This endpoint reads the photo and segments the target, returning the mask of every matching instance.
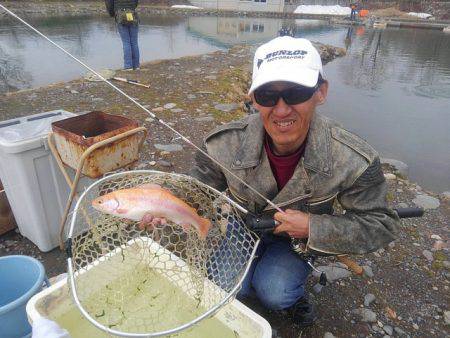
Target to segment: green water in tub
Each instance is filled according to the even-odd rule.
[[[96,320],[113,329],[142,333],[166,330],[188,322],[205,312],[204,308],[196,301],[188,296],[180,289],[163,276],[144,267],[141,273],[134,273],[135,278],[117,278],[105,285],[107,292],[104,288],[101,293],[93,292],[83,303],[84,307],[95,316]],[[75,306],[68,311],[51,318],[67,329],[73,338],[100,337],[112,337],[105,332],[98,329],[87,320]],[[238,333],[232,330],[216,318],[210,318],[202,321],[191,329],[173,335],[174,337],[199,338],[205,337],[226,338],[234,338],[239,337]],[[92,279],[92,273],[88,283],[95,285]]]

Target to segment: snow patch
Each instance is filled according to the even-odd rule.
[[[187,5],[172,5],[171,8],[175,8],[190,9],[201,9],[203,8],[195,6]]]
[[[407,14],[407,15],[416,17],[424,19],[428,19],[428,18],[432,17],[432,15],[427,13],[422,13],[410,12],[408,13]]]
[[[295,9],[294,13],[301,14],[318,14],[339,15],[348,16],[352,13],[350,7],[344,7],[337,5],[333,6],[311,5],[300,5]]]

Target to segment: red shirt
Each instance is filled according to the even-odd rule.
[[[264,146],[268,157],[273,174],[276,180],[279,192],[283,188],[292,176],[299,161],[302,156],[303,156],[306,144],[305,142],[292,154],[285,156],[279,156],[274,154],[270,146],[270,137],[266,135]]]

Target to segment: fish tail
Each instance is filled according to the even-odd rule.
[[[203,218],[200,217],[199,224],[199,232],[200,236],[202,239],[206,239],[208,233],[210,228],[212,227],[211,221],[209,219]]]

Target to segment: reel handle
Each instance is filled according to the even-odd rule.
[[[276,221],[271,217],[264,216],[264,217],[259,216],[248,213],[246,216],[246,223],[248,227],[252,230],[257,232],[260,231],[264,231],[273,230],[278,224],[278,222]]]
[[[418,217],[422,217],[424,213],[424,209],[423,208],[419,208],[410,207],[406,208],[395,208],[393,209],[397,214],[399,218],[407,218]]]

